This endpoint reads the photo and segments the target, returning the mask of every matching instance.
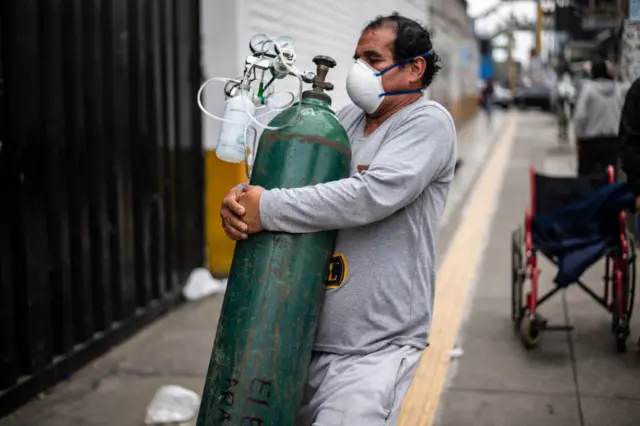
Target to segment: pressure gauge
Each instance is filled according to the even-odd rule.
[[[283,49],[288,49],[295,50],[295,42],[292,37],[286,36],[280,36],[276,41],[276,46],[275,48],[277,53],[281,53],[279,51],[278,45],[279,46]]]
[[[257,54],[264,53],[269,49],[270,41],[268,37],[264,34],[256,34],[251,38],[250,43],[250,49],[253,54]]]

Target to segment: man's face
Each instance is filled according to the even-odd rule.
[[[396,37],[396,32],[394,28],[390,27],[381,27],[383,28],[374,29],[363,32],[356,48],[354,58],[363,60],[378,71],[382,71],[395,64],[393,48]],[[421,79],[426,67],[426,63],[423,58],[419,58],[402,67],[397,67],[387,72],[382,75],[382,81],[385,92],[392,92],[409,90],[421,88]],[[392,97],[385,97],[384,104],[391,101]]]

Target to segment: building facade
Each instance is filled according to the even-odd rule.
[[[473,32],[472,24],[467,13],[467,0],[431,0],[429,5],[430,27],[434,36],[434,43],[437,51],[443,62],[443,71],[434,82],[430,94],[431,98],[447,107],[457,121],[462,121],[472,116],[477,111],[477,85],[479,65],[479,56],[478,45]]]

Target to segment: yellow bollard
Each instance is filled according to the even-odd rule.
[[[214,150],[207,150],[205,158],[205,225],[208,267],[212,275],[217,278],[226,278],[229,274],[236,243],[227,238],[222,228],[219,212],[223,198],[232,187],[248,181],[246,176],[244,163],[235,164],[225,162],[217,158]]]

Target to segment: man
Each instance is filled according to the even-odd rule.
[[[578,159],[578,174],[583,175],[604,172],[608,165],[616,164],[618,155],[618,134],[624,98],[624,92],[622,86],[614,81],[606,61],[596,59],[592,64],[590,81],[584,83],[580,91],[576,106],[574,120],[574,128],[577,141]]]
[[[620,143],[620,153],[621,167],[627,176],[627,180],[630,184],[636,196],[636,211],[640,215],[640,77],[632,85],[627,93],[626,98],[622,112],[619,131]],[[637,232],[640,233],[640,220],[636,220],[636,224]],[[640,347],[640,338],[638,341],[638,347]]]
[[[454,124],[448,112],[438,104],[424,100],[422,90],[429,86],[439,70],[439,57],[433,52],[430,32],[412,20],[394,14],[377,18],[364,29],[355,51],[355,62],[347,80],[347,90],[354,104],[343,109],[336,115],[349,134],[352,150],[351,177],[339,181],[294,189],[265,190],[257,186],[231,190],[223,202],[221,213],[226,233],[232,239],[242,239],[261,230],[302,233],[339,229],[335,251],[346,264],[344,279],[327,289],[319,323],[299,426],[371,426],[396,425],[402,402],[418,367],[422,352],[427,347],[435,290],[435,244],[439,221],[444,209],[456,161],[456,137]]]
[[[623,102],[620,87],[614,80],[606,62],[602,60],[595,60],[592,64],[590,81],[584,83],[577,101],[574,119],[575,123],[575,131],[577,139],[583,139],[601,137],[617,137]]]
[[[556,113],[558,118],[559,140],[562,143],[567,143],[569,135],[568,130],[570,114],[569,111],[574,95],[575,90],[572,81],[570,71],[566,65],[562,70],[558,73],[559,77],[556,89]]]
[[[627,179],[637,196],[636,209],[640,214],[640,77],[632,85],[627,94],[621,116],[619,131],[620,143],[620,159],[622,164],[622,168],[627,175]]]
[[[491,122],[491,118],[492,114],[494,100],[495,90],[493,79],[490,78],[486,80],[484,89],[482,91],[482,106],[485,111],[487,115],[488,121]]]

